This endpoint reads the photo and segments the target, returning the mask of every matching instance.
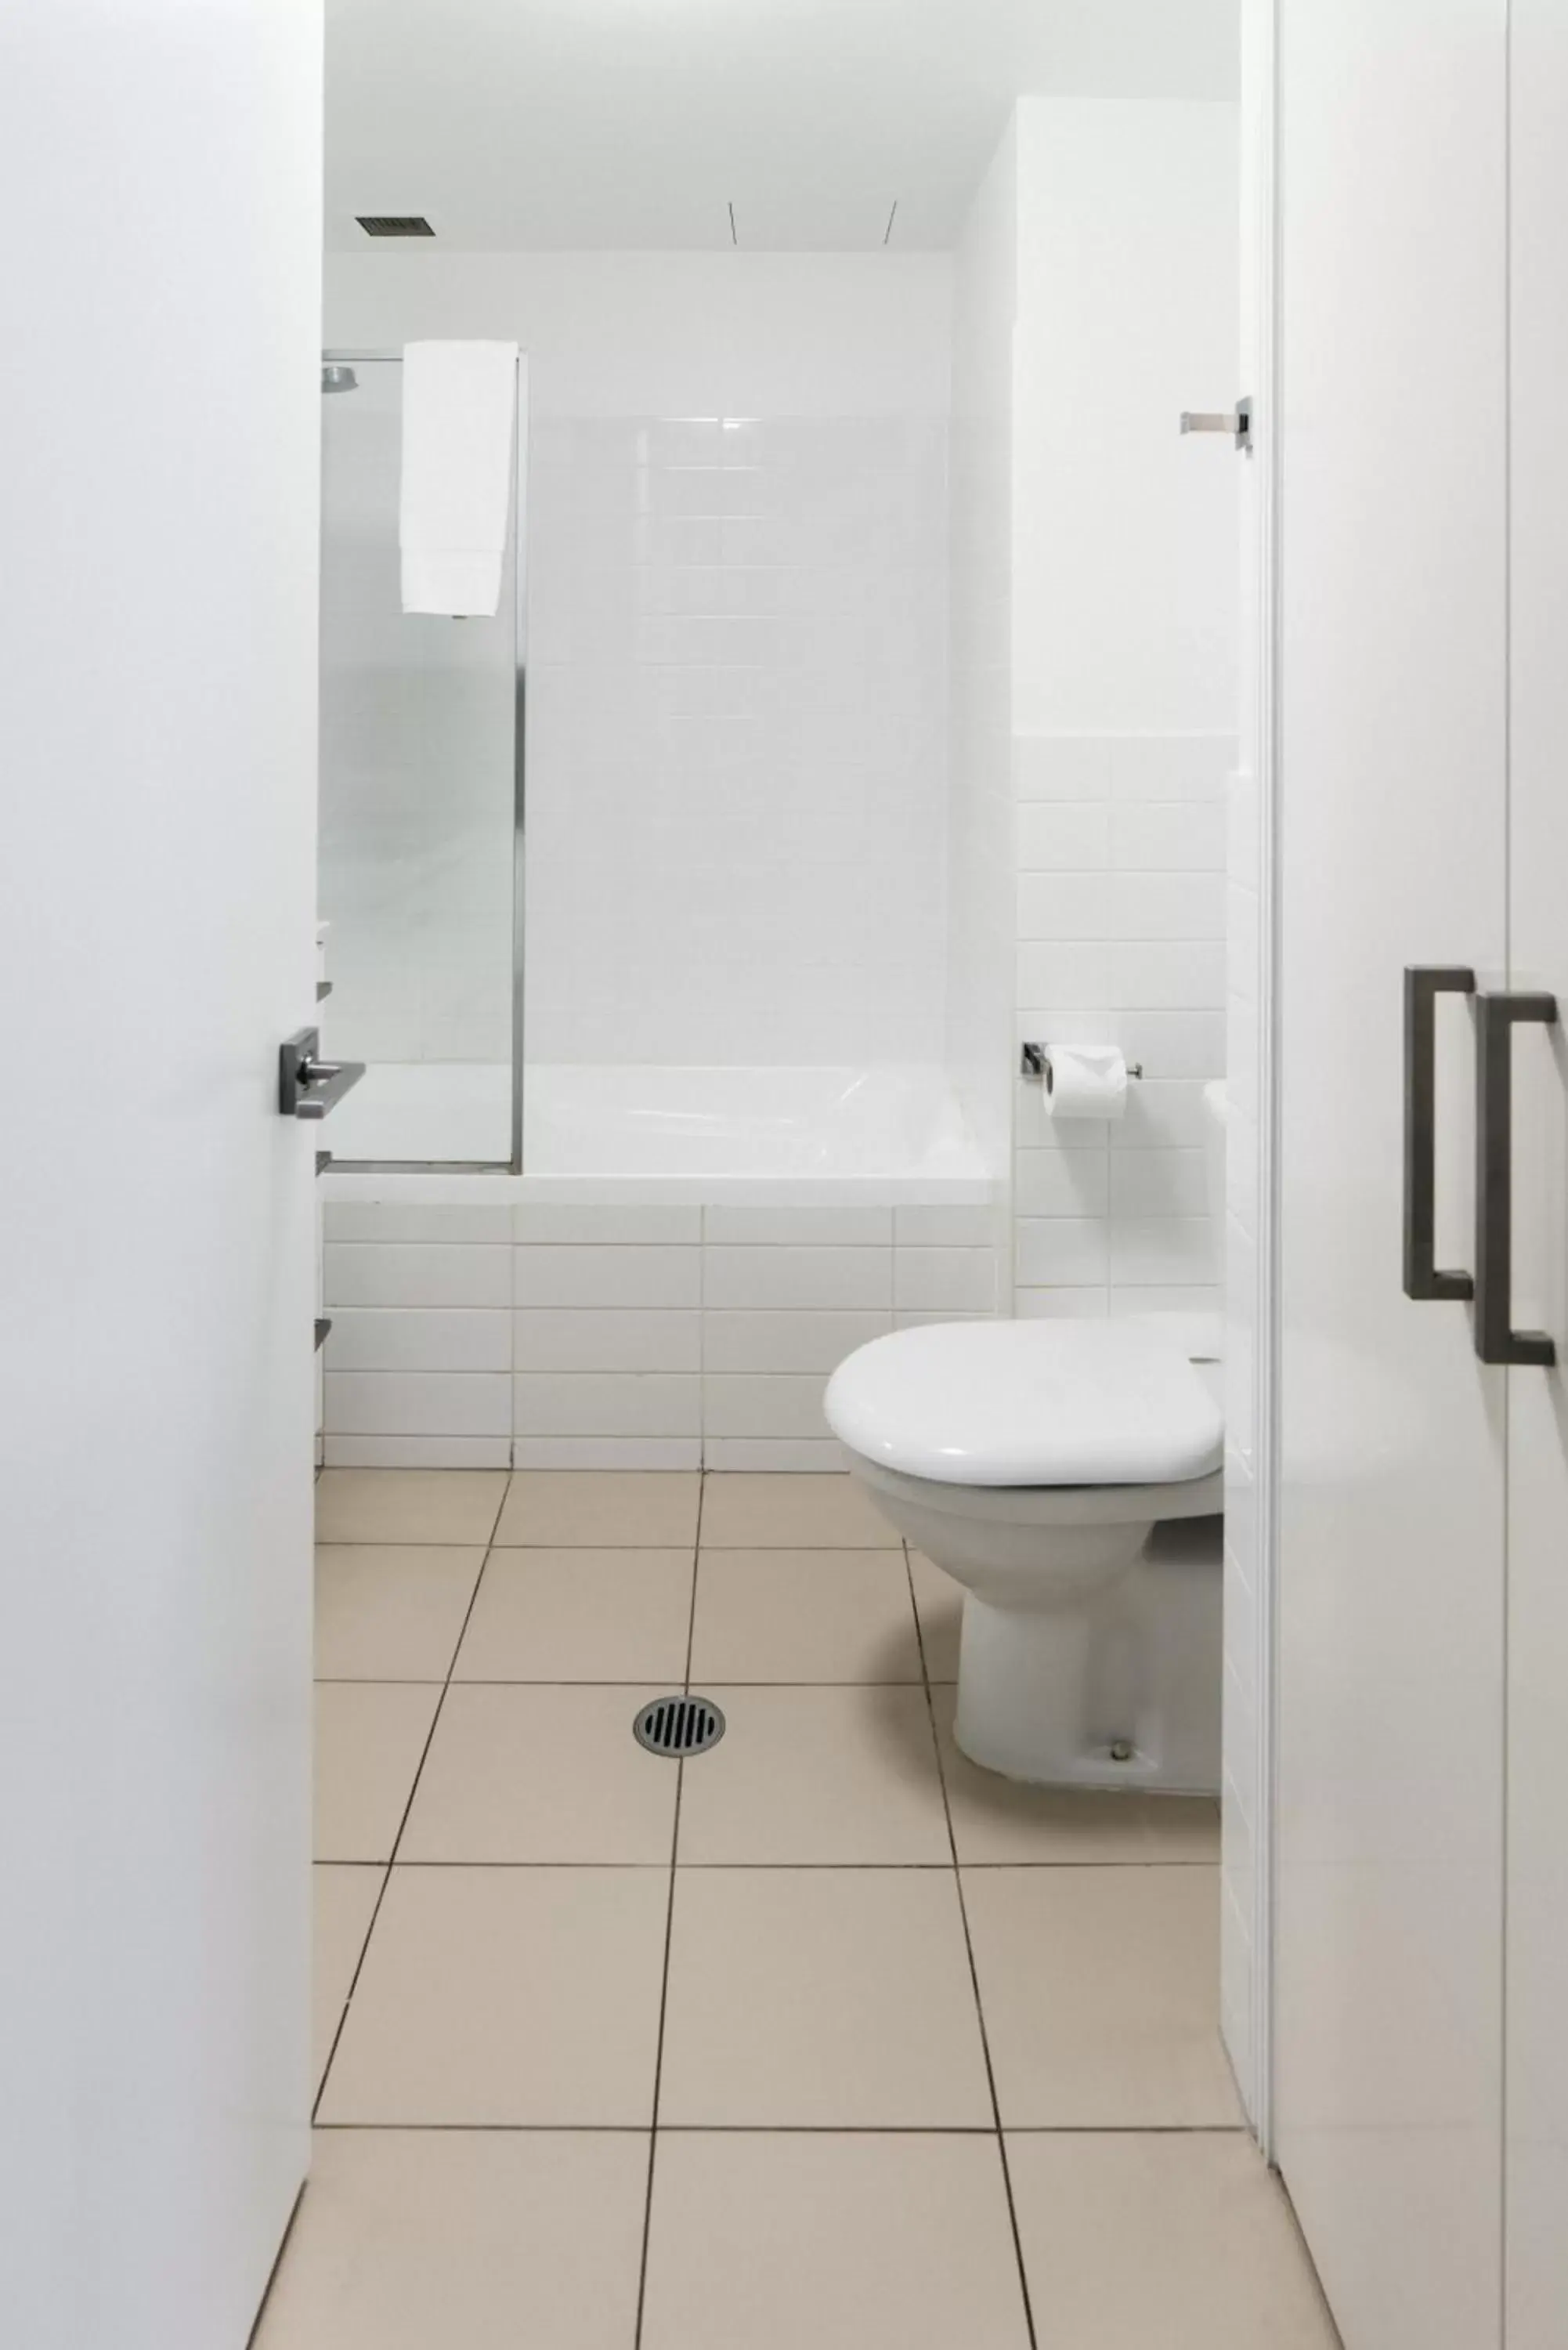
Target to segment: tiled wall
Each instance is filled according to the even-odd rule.
[[[942,1058],[947,766],[947,428],[943,418],[892,415],[542,419],[534,436],[531,481],[526,1027],[530,1058],[543,1062],[821,1063]]]
[[[1234,735],[1099,735],[1022,737],[1014,743],[1018,829],[1017,1014],[1019,1041],[1116,1045],[1143,1068],[1119,1124],[1051,1120],[1040,1082],[1018,1078],[1015,1128],[1015,1309],[1022,1315],[1091,1315],[1163,1309],[1219,1308],[1220,1241],[1211,1225],[1207,1184],[1203,1081],[1225,1074],[1225,791],[1237,752]]]
[[[327,1205],[326,1458],[331,1464],[822,1470],[843,1465],[820,1412],[826,1378],[849,1351],[898,1326],[994,1311],[997,1271],[989,1207],[425,1205],[335,1202]]]

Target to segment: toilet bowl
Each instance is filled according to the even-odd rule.
[[[1155,1526],[1214,1516],[1221,1509],[1223,1421],[1219,1398],[1181,1345],[1182,1333],[1150,1317],[1136,1322],[1025,1321],[940,1325],[902,1331],[872,1342],[842,1364],[826,1390],[826,1416],[850,1462],[898,1530],[965,1589],[955,1736],[972,1761],[1015,1779],[1043,1783],[1211,1789],[1215,1769],[1210,1728],[1218,1714],[1218,1561],[1193,1550],[1187,1565],[1211,1567],[1179,1633],[1168,1612],[1182,1565],[1150,1558]]]

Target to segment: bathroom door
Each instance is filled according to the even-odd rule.
[[[0,2342],[24,2350],[243,2350],[307,2162],[312,1132],[276,1115],[278,1044],[312,1017],[322,29],[318,0],[63,0],[6,12],[0,87],[0,208],[9,224],[0,399],[5,556],[0,565],[0,990],[6,1041],[0,1179]]]
[[[1563,1728],[1568,1699],[1568,1049],[1563,1030],[1524,1024],[1514,1030],[1513,1209],[1515,1222],[1513,1320],[1555,1339],[1557,1364],[1510,1367],[1507,1428],[1509,1503],[1506,2272],[1508,2350],[1561,2350],[1568,2330],[1568,1781]],[[1568,219],[1568,24],[1559,0],[1511,0],[1511,983],[1515,989],[1553,992],[1568,1018],[1568,450],[1563,431],[1568,337],[1563,222]]]
[[[1414,1302],[1402,1292],[1403,967],[1469,965],[1481,989],[1506,983],[1507,506],[1506,0],[1280,0],[1282,227],[1282,1304],[1275,2045],[1277,2155],[1348,2350],[1497,2350],[1501,2305],[1505,1372],[1479,1364],[1463,1302]],[[1473,1055],[1469,1007],[1459,994],[1438,999],[1436,1195],[1438,1265],[1470,1269]]]

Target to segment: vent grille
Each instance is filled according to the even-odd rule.
[[[373,237],[433,237],[435,232],[427,219],[418,215],[358,215],[358,222],[366,234]]]
[[[658,1698],[643,1707],[634,1719],[633,1734],[639,1744],[653,1754],[676,1758],[701,1753],[716,1744],[724,1733],[725,1718],[717,1705],[701,1697],[678,1694]]]

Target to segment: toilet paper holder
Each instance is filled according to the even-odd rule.
[[[1044,1043],[1025,1042],[1021,1046],[1021,1075],[1026,1078],[1045,1078],[1049,1065],[1049,1045]],[[1127,1064],[1127,1076],[1132,1078],[1142,1079],[1144,1073],[1142,1064]]]

